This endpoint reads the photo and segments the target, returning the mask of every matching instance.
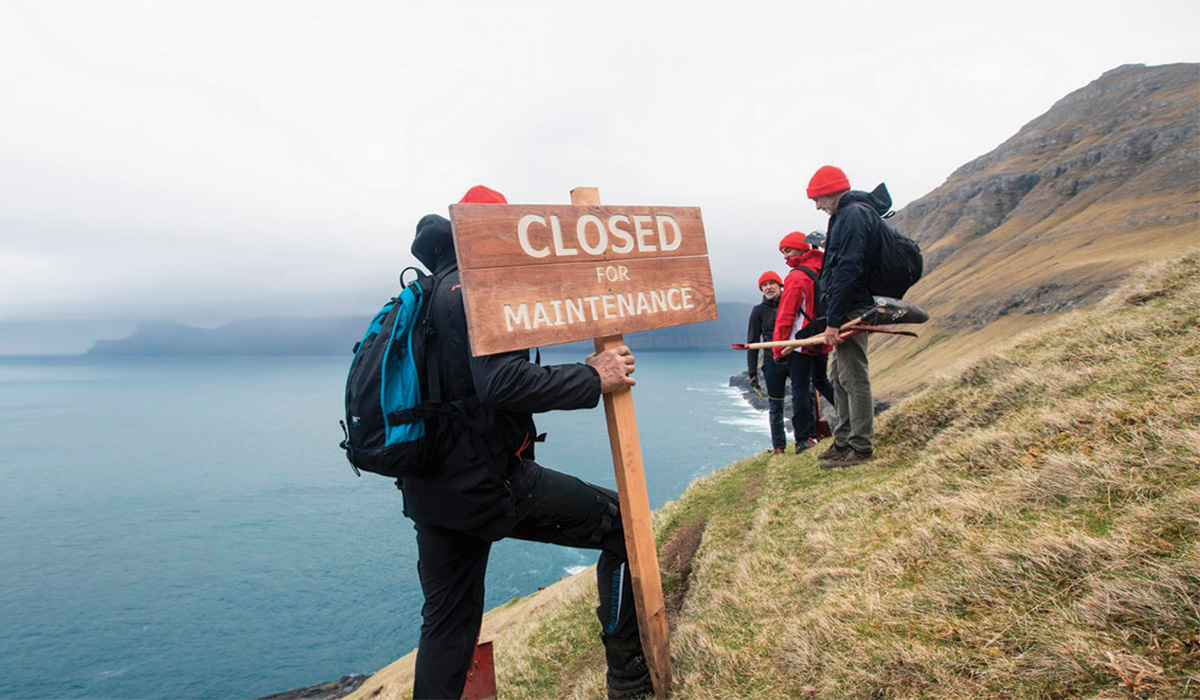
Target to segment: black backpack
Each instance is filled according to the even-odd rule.
[[[892,210],[879,218],[880,243],[877,256],[873,262],[867,265],[864,274],[868,288],[872,295],[902,299],[904,294],[920,279],[923,273],[923,257],[918,244],[911,239],[901,234],[885,220],[894,215]],[[879,216],[870,206],[862,205],[873,213]]]
[[[474,408],[465,401],[443,402],[437,353],[437,331],[428,312],[443,276],[433,277],[411,266],[401,273],[401,284],[408,270],[416,273],[415,278],[383,306],[370,323],[362,340],[356,344],[346,384],[345,401],[346,418],[341,423],[345,438],[340,444],[356,473],[368,471],[392,478],[401,478],[427,473],[436,456],[428,420],[434,418],[454,418],[482,434],[484,427],[467,415]]]
[[[827,325],[824,301],[819,282],[819,274],[806,267],[798,267],[797,269],[804,273],[813,281],[814,307],[814,317],[809,316],[802,307],[797,310],[807,319],[808,323],[796,333],[795,338],[800,339],[811,337],[823,333]]]

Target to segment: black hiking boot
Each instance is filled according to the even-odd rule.
[[[640,640],[637,636],[628,640],[618,640],[602,634],[605,647],[608,668],[606,677],[608,696],[609,700],[631,700],[653,696],[654,691],[649,671],[641,645]]]

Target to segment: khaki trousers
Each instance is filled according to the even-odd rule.
[[[840,445],[848,445],[859,453],[869,453],[873,451],[873,398],[870,383],[867,355],[868,345],[868,334],[862,333],[846,340],[834,348],[831,354],[830,377],[834,388],[836,411],[836,419],[833,429],[835,442]]]

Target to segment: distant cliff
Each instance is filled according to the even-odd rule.
[[[124,355],[147,356],[172,355],[325,355],[348,354],[368,324],[370,318],[341,317],[337,318],[278,318],[235,321],[216,328],[208,329],[167,322],[149,322],[140,324],[132,335],[122,339],[97,341],[86,353],[93,355]]]
[[[93,355],[154,356],[269,355],[348,355],[371,320],[365,316],[328,318],[276,318],[235,321],[217,328],[207,329],[175,323],[157,322],[140,324],[132,335],[122,339],[97,341],[86,353]],[[727,349],[731,343],[744,342],[750,304],[722,303],[718,305],[719,318],[713,321],[631,334],[625,339],[636,350],[706,350]],[[591,342],[571,344],[565,347],[591,350]]]

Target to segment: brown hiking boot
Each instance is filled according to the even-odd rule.
[[[830,459],[820,461],[819,466],[824,469],[844,468],[871,461],[875,459],[873,451],[867,452],[859,452],[856,450],[847,448],[844,452]]]
[[[840,445],[835,442],[823,452],[818,455],[818,460],[825,461],[832,459],[841,455],[845,452],[851,450],[848,445]]]

